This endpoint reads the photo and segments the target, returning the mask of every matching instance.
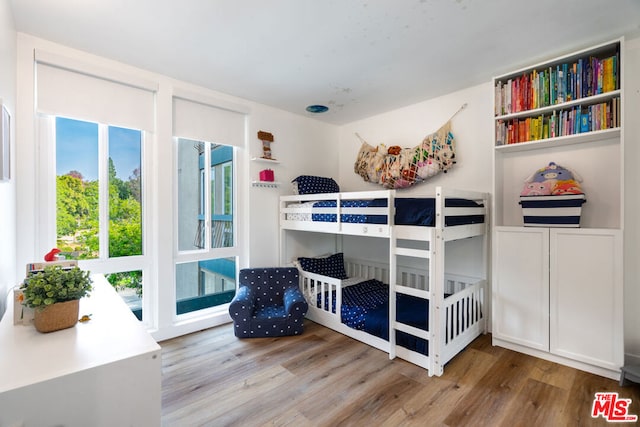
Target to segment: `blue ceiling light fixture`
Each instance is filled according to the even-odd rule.
[[[310,105],[306,107],[306,111],[312,113],[316,114],[317,113],[323,113],[329,110],[329,108],[323,105]]]

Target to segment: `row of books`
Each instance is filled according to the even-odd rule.
[[[38,273],[44,271],[45,267],[56,265],[61,267],[66,270],[78,266],[78,260],[70,260],[60,259],[60,260],[44,262],[35,262],[26,264],[26,275],[27,277],[33,274]]]
[[[613,55],[602,58],[590,57],[582,58],[575,62],[561,64],[542,69],[534,70],[519,77],[511,78],[505,81],[497,81],[495,88],[495,116],[510,114],[558,104],[616,90],[620,88],[619,51]]]
[[[496,121],[496,145],[502,145],[533,141],[595,131],[619,127],[621,115],[620,104],[620,98],[617,97],[606,102],[585,106],[579,106],[533,117],[505,120],[500,119]]]

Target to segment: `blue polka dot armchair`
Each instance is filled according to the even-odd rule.
[[[239,273],[239,287],[229,307],[229,313],[234,323],[234,334],[240,338],[285,336],[303,334],[303,319],[308,309],[308,305],[299,287],[299,277],[297,268],[283,268],[266,268],[242,269]]]

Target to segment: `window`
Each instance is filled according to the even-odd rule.
[[[116,258],[143,256],[142,140],[144,135],[142,131],[59,117],[55,117],[56,242],[62,256],[68,259],[91,260],[104,262]],[[142,315],[142,270],[119,271],[114,263],[104,269],[108,279],[140,319]]]
[[[235,252],[234,193],[233,147],[188,139],[177,138],[177,199],[178,261],[176,265],[176,311],[178,315],[202,309],[218,306],[230,302],[235,293],[236,261]]]

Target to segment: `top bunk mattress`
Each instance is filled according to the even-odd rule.
[[[436,198],[394,198],[395,210],[394,225],[410,225],[431,227],[435,226],[436,208]],[[314,213],[313,208],[336,208],[336,200],[326,200],[311,202],[289,204],[287,208],[298,208],[306,211],[302,213],[287,213],[287,220],[300,221],[329,222],[337,222],[337,213]],[[339,220],[344,223],[356,223],[387,224],[387,215],[364,214],[342,213]],[[387,198],[367,200],[341,200],[341,208],[382,208],[387,207]],[[476,215],[458,215],[445,217],[445,225],[449,226],[484,223],[484,214]],[[454,198],[447,198],[445,202],[445,207],[480,208],[484,205],[473,200]],[[312,208],[310,213],[308,213],[309,208]]]

